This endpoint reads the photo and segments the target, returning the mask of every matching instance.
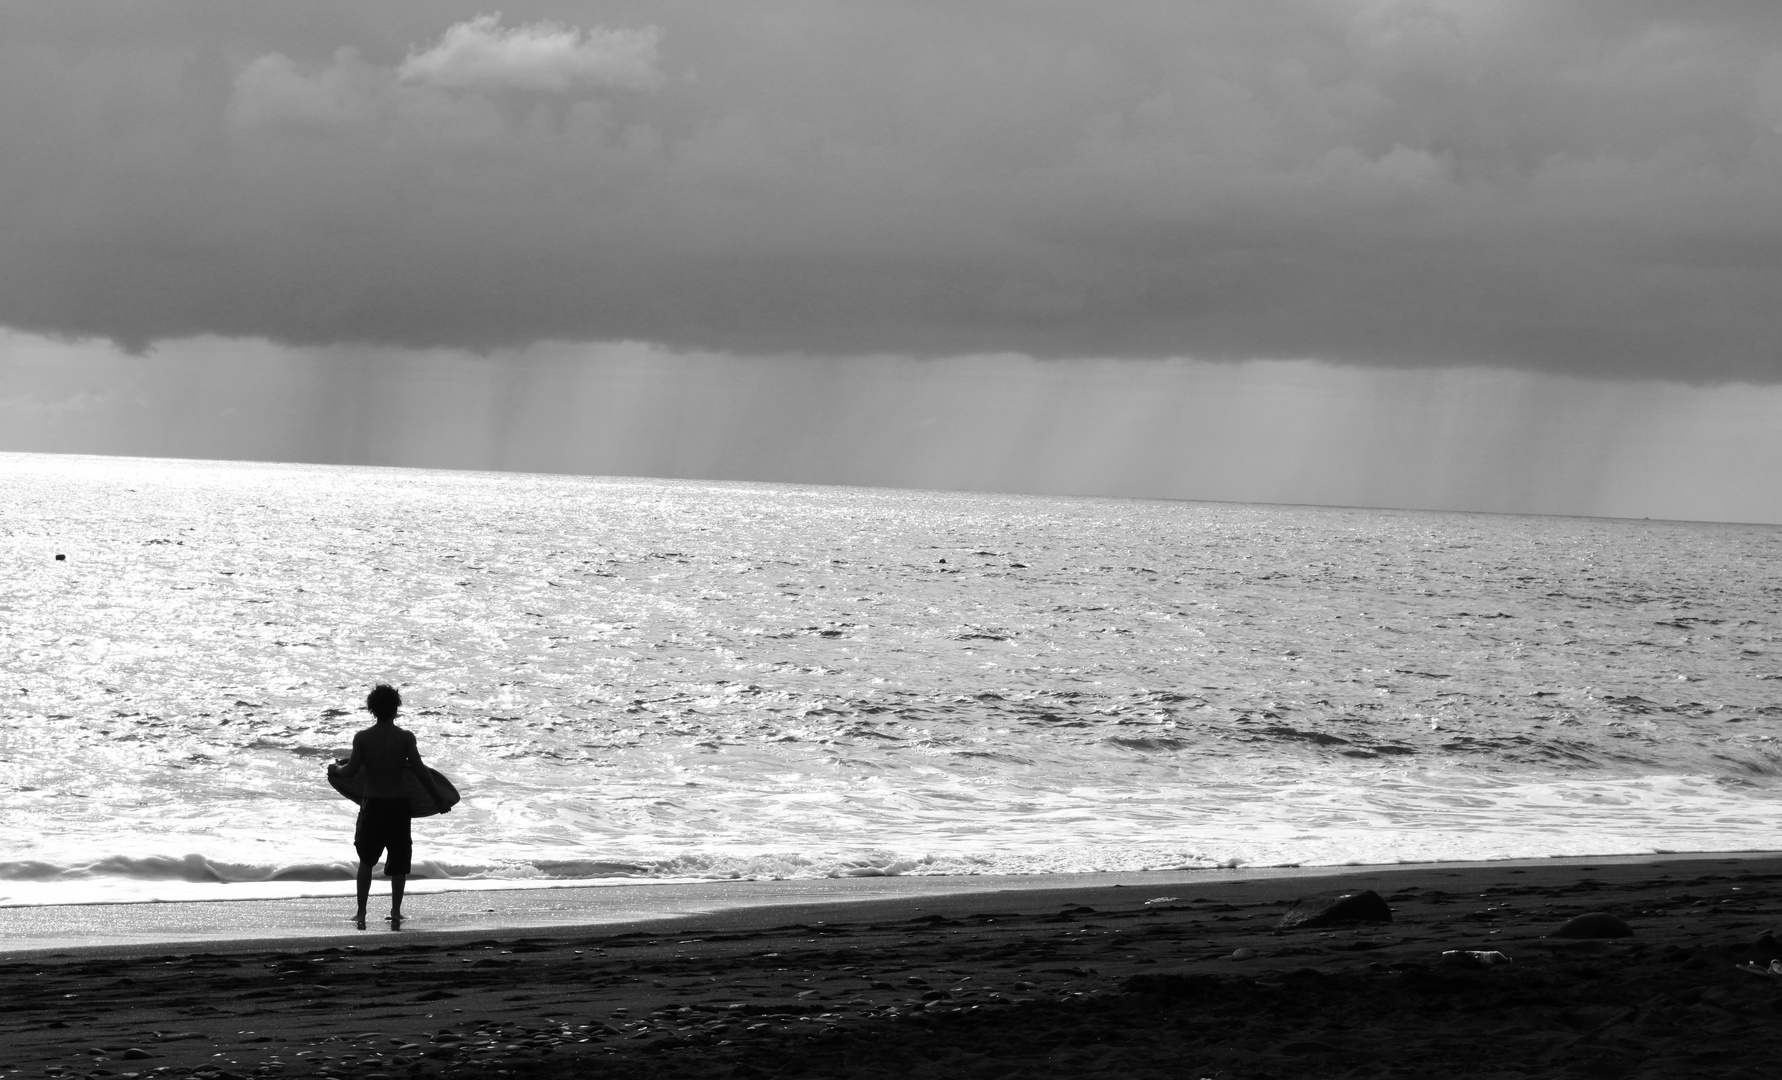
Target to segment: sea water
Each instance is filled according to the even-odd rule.
[[[372,683],[395,683],[424,755],[465,793],[455,813],[417,822],[417,873],[468,887],[622,880],[1063,872],[1774,848],[1782,713],[1782,529],[1760,526],[71,456],[0,455],[0,902],[303,894],[351,875],[353,807],[327,786],[324,767],[347,750]]]

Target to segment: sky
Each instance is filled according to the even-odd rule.
[[[1764,0],[1371,0],[996,2],[809,0],[459,3],[454,0],[0,0],[0,450],[138,454],[1782,522],[1782,88],[1782,5]]]

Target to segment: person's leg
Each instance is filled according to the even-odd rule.
[[[354,918],[360,929],[364,928],[367,911],[369,893],[376,860],[360,859],[357,877],[357,909]]]
[[[359,860],[356,882],[357,909],[353,920],[359,929],[364,929],[370,889],[373,873],[378,862],[384,853],[385,843],[380,835],[377,822],[362,808],[356,823],[354,844]]]
[[[392,885],[391,923],[393,928],[399,927],[402,917],[401,909],[407,875],[411,872],[412,850],[412,838],[409,819],[405,814],[398,821],[392,822],[387,835],[388,847],[388,857],[385,863],[385,872]]]

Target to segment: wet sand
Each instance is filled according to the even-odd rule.
[[[13,954],[0,961],[0,1065],[11,1075],[231,1078],[257,1076],[976,1077],[1318,1077],[1331,1076],[1782,1077],[1782,982],[1734,966],[1782,954],[1758,939],[1782,920],[1782,857],[1703,857],[1660,861],[1542,862],[1362,869],[1321,876],[1194,876],[1109,885],[1092,876],[1025,888],[837,900],[834,896],[607,926],[352,933],[298,940],[90,948]],[[1392,922],[1290,929],[1278,926],[1296,899],[1372,888],[1391,906]],[[1569,918],[1610,911],[1631,926],[1632,937],[1568,939],[1554,935]],[[1498,951],[1511,961],[1479,967],[1446,950]],[[437,897],[410,900],[418,917]]]

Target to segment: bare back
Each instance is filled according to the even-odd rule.
[[[354,734],[352,755],[343,771],[347,776],[363,769],[366,777],[365,794],[366,798],[406,798],[406,790],[403,779],[404,768],[411,766],[420,773],[424,768],[414,735],[390,722],[380,722]]]

